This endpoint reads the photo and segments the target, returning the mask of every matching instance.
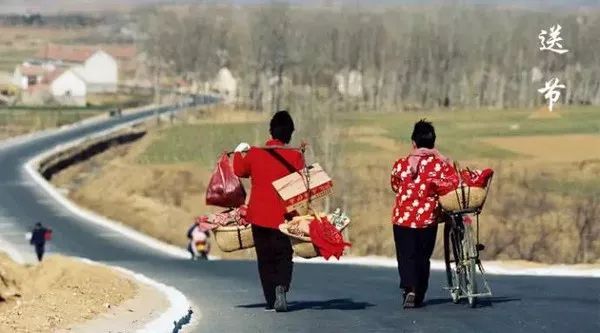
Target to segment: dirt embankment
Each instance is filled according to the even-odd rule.
[[[182,163],[170,165],[144,165],[138,163],[138,158],[157,137],[157,131],[149,130],[147,135],[134,143],[120,146],[93,157],[86,161],[67,168],[52,177],[52,183],[67,193],[69,198],[80,205],[117,221],[123,222],[137,230],[168,243],[183,247],[187,246],[186,232],[196,216],[220,209],[208,207],[204,204],[204,193],[211,171],[193,163]],[[227,258],[251,258],[254,252],[252,249],[231,254],[220,252],[215,244],[212,248],[212,254]]]
[[[71,327],[76,324],[89,320],[134,297],[137,293],[138,286],[129,279],[105,267],[86,264],[76,260],[60,256],[50,256],[39,265],[31,266],[24,266],[16,264],[4,254],[0,252],[0,332],[51,332]]]

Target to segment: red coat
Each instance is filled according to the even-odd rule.
[[[409,158],[401,158],[394,164],[391,175],[391,186],[393,191],[396,192],[396,201],[393,209],[392,218],[392,223],[400,226],[412,228],[425,228],[436,224],[438,206],[436,190],[431,186],[434,179],[445,179],[451,176],[455,171],[449,163],[434,155],[428,155],[421,158],[418,163],[415,175],[411,171]]]
[[[263,149],[252,147],[244,156],[240,153],[235,153],[233,160],[234,173],[239,177],[251,178],[251,190],[246,219],[250,223],[269,228],[278,229],[279,224],[283,223],[286,211],[281,198],[274,188],[272,182],[291,173],[284,165]],[[287,149],[277,149],[275,150],[293,166],[299,170],[304,167],[304,163],[302,155],[299,151]],[[284,144],[277,140],[270,140],[266,142],[266,146],[283,146]]]

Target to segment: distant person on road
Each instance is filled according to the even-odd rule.
[[[407,156],[399,159],[393,166],[391,174],[391,186],[396,195],[396,199],[392,214],[393,231],[395,243],[400,281],[400,287],[403,291],[403,302],[405,308],[412,308],[422,306],[428,286],[430,271],[430,258],[433,252],[436,238],[439,209],[435,192],[431,185],[432,180],[445,178],[454,172],[451,161],[443,156],[434,148],[436,136],[433,124],[422,119],[414,125],[414,129],[411,137],[413,148],[412,152]]]
[[[43,226],[40,222],[37,222],[32,230],[31,235],[30,244],[34,246],[38,261],[42,261],[44,255],[45,249],[45,242],[51,240],[52,230]]]
[[[195,223],[188,229],[187,236],[189,240],[188,247],[188,251],[190,252],[192,260],[196,260],[201,259],[206,260],[210,251],[209,232],[201,228],[201,226],[197,223]]]
[[[278,230],[278,226],[285,221],[286,210],[282,201],[273,186],[272,182],[289,174],[291,169],[299,170],[305,166],[302,155],[298,150],[284,149],[291,140],[294,129],[294,123],[288,111],[278,111],[272,118],[270,122],[270,129],[271,139],[267,141],[265,148],[251,147],[246,143],[240,143],[235,150],[233,162],[234,170],[237,176],[251,178],[252,189],[247,210],[246,220],[251,223],[260,278],[266,303],[266,309],[281,312],[287,311],[286,293],[289,289],[292,277],[293,266],[292,259],[293,252],[289,238]]]

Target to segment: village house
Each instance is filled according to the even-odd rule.
[[[51,64],[43,63],[45,64],[25,62],[16,68],[13,77],[13,84],[17,86],[22,90],[21,95],[21,103],[29,105],[41,105],[49,103],[55,103],[65,105],[86,106],[87,85],[84,79],[72,69],[60,67]]]
[[[227,104],[235,103],[237,99],[237,88],[238,83],[231,72],[227,67],[222,67],[218,72],[216,76],[211,85],[211,90],[219,95],[223,98],[223,102]]]
[[[87,93],[110,93],[118,91],[119,67],[130,68],[134,67],[136,50],[131,46],[104,46],[100,47],[92,46],[48,44],[38,51],[32,58],[17,66],[13,75],[13,84],[22,89],[21,102],[25,104],[41,104],[53,101],[60,104],[75,105],[85,105]]]
[[[49,91],[55,101],[62,105],[86,106],[87,85],[85,81],[71,69],[63,70],[58,69],[46,78],[47,82],[49,85]]]
[[[25,62],[21,64],[16,66],[13,76],[13,84],[19,87],[23,90],[27,90],[30,86],[34,86],[42,83],[44,76],[56,69],[56,66],[52,64],[46,64],[34,62]]]
[[[343,96],[354,97],[361,97],[363,94],[363,77],[360,71],[354,69],[352,70],[345,69],[338,72],[335,76],[335,82],[337,89],[338,93]]]
[[[81,77],[86,81],[88,92],[116,92],[118,88],[118,83],[119,73],[117,60],[107,52],[102,49],[88,46],[80,46],[48,44],[37,52],[34,59],[64,67],[71,67]]]

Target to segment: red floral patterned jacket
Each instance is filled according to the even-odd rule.
[[[413,228],[425,228],[435,225],[438,211],[438,206],[436,190],[431,180],[438,179],[444,180],[456,172],[450,162],[433,150],[420,149],[415,151],[420,153],[418,154],[412,153],[406,157],[399,159],[394,165],[391,174],[391,185],[392,189],[396,194],[396,199],[392,214],[392,223],[399,226]],[[411,164],[408,160],[412,160],[413,167],[411,169]]]

